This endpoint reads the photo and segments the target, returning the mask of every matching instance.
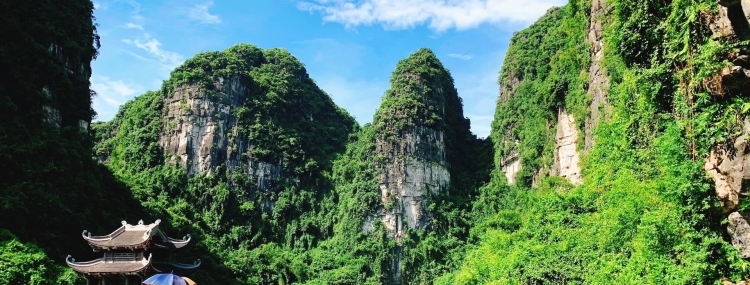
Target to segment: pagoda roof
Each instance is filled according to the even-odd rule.
[[[201,259],[197,259],[194,263],[190,264],[179,263],[175,262],[163,263],[152,263],[151,265],[155,272],[164,273],[171,273],[176,274],[181,276],[188,275],[200,267],[201,263]]]
[[[163,236],[157,236],[153,238],[153,246],[157,248],[168,249],[178,249],[183,247],[187,245],[191,239],[191,237],[188,233],[182,240],[175,239],[170,237]]]
[[[151,254],[148,258],[144,258],[140,260],[117,262],[107,261],[102,258],[91,261],[83,262],[77,262],[69,254],[66,259],[66,263],[76,272],[89,275],[109,275],[113,274],[124,275],[138,275],[143,273],[149,269],[151,265]]]
[[[148,248],[153,244],[156,248],[171,249],[183,248],[190,240],[189,234],[181,240],[171,238],[167,236],[160,230],[159,225],[161,221],[157,219],[153,224],[144,224],[141,219],[137,225],[131,225],[124,221],[121,222],[121,226],[110,234],[102,236],[92,236],[90,232],[84,230],[82,234],[83,238],[93,247],[95,251],[102,250]]]

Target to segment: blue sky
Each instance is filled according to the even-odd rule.
[[[199,52],[221,50],[239,43],[250,43],[264,49],[277,47],[287,49],[305,65],[309,74],[323,90],[330,94],[336,103],[350,112],[362,124],[372,121],[372,117],[389,85],[389,78],[397,62],[422,47],[430,48],[451,72],[459,94],[463,98],[465,115],[471,119],[473,132],[482,138],[488,135],[498,92],[497,77],[512,33],[529,25],[551,7],[565,5],[565,0],[248,0],[241,1],[179,0],[95,0],[95,14],[102,45],[98,59],[93,62],[92,88],[99,94],[94,99],[94,107],[98,114],[96,121],[107,121],[113,117],[121,104],[148,90],[158,90],[172,69]]]

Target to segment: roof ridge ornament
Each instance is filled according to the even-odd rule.
[[[151,263],[152,255],[152,253],[149,253],[149,255],[148,259],[145,260],[145,263],[142,264],[147,264]]]
[[[144,223],[142,219],[141,218],[138,222],[138,225],[143,225]]]

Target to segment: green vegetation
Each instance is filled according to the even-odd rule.
[[[303,64],[282,48],[265,50],[243,43],[222,51],[200,53],[175,69],[159,91],[150,91],[124,104],[113,120],[93,125],[89,136],[79,126],[92,120],[89,62],[97,55],[98,41],[90,1],[44,2],[34,5],[0,3],[0,24],[8,33],[0,34],[0,64],[7,72],[0,79],[0,174],[0,217],[0,284],[79,284],[83,281],[64,265],[68,253],[80,260],[97,258],[79,237],[81,229],[104,233],[121,220],[162,219],[168,233],[191,233],[193,245],[177,253],[176,260],[202,259],[202,267],[190,277],[200,284],[391,284],[396,263],[399,267],[402,284],[721,284],[721,278],[750,279],[748,265],[724,237],[725,219],[714,196],[714,186],[701,167],[710,150],[739,136],[750,105],[746,91],[731,91],[716,85],[718,72],[728,64],[725,59],[750,43],[712,37],[704,19],[719,9],[714,0],[607,1],[602,63],[611,81],[606,94],[610,111],[595,130],[595,147],[582,155],[583,185],[573,186],[566,179],[547,175],[554,160],[556,114],[563,108],[575,117],[582,135],[590,112],[589,84],[590,43],[586,41],[592,14],[590,0],[572,0],[566,6],[554,9],[529,28],[514,35],[500,77],[501,93],[490,139],[484,141],[472,135],[451,75],[429,49],[421,49],[398,63],[373,122],[361,127],[308,77]],[[363,231],[363,225],[381,210],[398,206],[382,200],[378,178],[388,162],[403,158],[387,149],[418,130],[442,132],[445,148],[420,139],[412,155],[423,161],[445,164],[451,176],[449,191],[425,196],[432,223],[427,231],[408,230],[397,242],[376,218],[371,231]],[[189,173],[177,155],[166,152],[159,141],[177,132],[183,123],[202,124],[194,118],[205,115],[209,120],[230,122],[226,150],[212,142],[215,162],[209,172]],[[515,185],[508,185],[498,161],[517,151],[523,166]],[[281,173],[264,186],[246,172],[262,163]],[[192,107],[187,91],[200,93],[202,102],[228,106],[228,113]],[[166,120],[170,107],[182,117]]]
[[[587,43],[583,40],[587,34],[588,20],[585,15],[588,4],[572,2],[564,8],[553,8],[535,24],[517,34],[513,37],[502,68],[502,75],[498,83],[510,92],[501,95],[506,101],[497,106],[491,137],[496,149],[496,162],[514,151],[518,152],[523,166],[516,178],[519,184],[529,186],[539,170],[552,165],[556,131],[555,126],[559,108],[566,108],[576,119],[582,130],[584,119],[588,114],[588,101],[585,89],[588,79],[588,73],[582,71],[587,70],[590,62]]]
[[[62,284],[82,281],[63,263],[68,254],[84,259],[92,256],[91,249],[80,241],[80,232],[84,229],[103,232],[114,223],[142,215],[140,203],[134,200],[130,191],[110,173],[108,169],[92,160],[92,140],[80,127],[81,122],[88,124],[95,114],[91,107],[91,97],[96,94],[89,89],[90,61],[96,57],[99,41],[92,15],[93,5],[90,1],[41,1],[32,5],[15,1],[3,1],[0,5],[0,24],[3,28],[0,38],[0,64],[4,71],[0,79],[0,158],[3,162],[0,166],[0,218],[0,284]]]
[[[54,262],[37,246],[33,244],[23,244],[16,237],[6,230],[0,230],[0,266],[3,270],[0,273],[0,284],[73,284],[78,277],[65,265]]]
[[[530,180],[542,166],[550,165],[555,109],[561,105],[572,111],[577,120],[587,115],[581,76],[587,77],[588,59],[565,61],[553,58],[576,58],[588,53],[588,45],[584,42],[591,1],[572,1],[559,11],[554,11],[528,29],[514,36],[500,82],[507,85],[514,75],[522,80],[505,104],[499,103],[493,128],[499,157],[514,147],[502,144],[516,138],[524,169],[520,185],[508,186],[502,173],[496,168],[492,182],[483,187],[475,209],[484,219],[478,220],[471,233],[479,241],[471,247],[459,269],[438,279],[438,284],[720,284],[723,276],[735,281],[748,277],[747,264],[722,237],[723,226],[712,184],[701,167],[710,147],[739,135],[746,97],[715,98],[704,82],[713,78],[725,64],[722,59],[738,45],[713,40],[701,17],[717,10],[715,1],[674,0],[670,1],[607,1],[613,7],[606,19],[604,62],[612,81],[608,97],[612,110],[611,118],[596,128],[596,146],[583,160],[585,183],[575,188],[565,180],[553,177],[541,179],[537,188],[528,189]],[[531,113],[533,106],[545,106]]]
[[[184,257],[210,256],[211,261],[196,274],[196,282],[215,282],[225,284],[236,282],[262,283],[293,282],[309,274],[301,269],[305,257],[299,254],[316,245],[321,238],[330,235],[332,225],[324,214],[327,206],[325,198],[333,187],[330,178],[333,160],[345,149],[349,134],[357,128],[353,118],[333,104],[332,100],[309,79],[301,63],[284,50],[278,49],[261,50],[251,45],[240,44],[221,52],[209,52],[196,55],[175,70],[160,92],[149,92],[125,104],[112,121],[95,125],[93,129],[99,142],[96,147],[97,154],[133,191],[153,217],[162,217],[179,232],[191,232],[200,243],[193,252],[187,251]],[[159,137],[175,126],[162,121],[162,115],[166,112],[163,99],[174,96],[176,87],[197,86],[209,96],[211,102],[226,103],[235,99],[223,89],[217,89],[216,81],[240,85],[234,87],[244,90],[238,106],[231,110],[237,121],[237,131],[230,147],[236,151],[240,147],[251,147],[236,160],[240,164],[231,167],[219,166],[210,174],[188,175],[183,167],[168,162],[159,145]],[[258,190],[246,173],[247,161],[281,164],[284,176],[274,181],[273,188]],[[180,108],[190,108],[182,98],[178,103]]]

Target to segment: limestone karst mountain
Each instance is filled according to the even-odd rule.
[[[367,218],[363,226],[364,231],[370,231],[378,221],[382,223],[388,236],[395,239],[399,245],[395,251],[392,271],[394,283],[401,283],[401,271],[415,269],[403,265],[400,261],[402,254],[401,244],[408,231],[434,230],[435,224],[440,225],[446,221],[435,221],[434,200],[448,195],[468,199],[483,180],[467,176],[481,171],[481,167],[489,165],[480,161],[489,159],[479,155],[484,143],[470,132],[470,122],[463,114],[463,107],[450,74],[442,65],[433,52],[427,49],[421,49],[399,62],[391,78],[391,88],[387,91],[374,118],[373,125],[376,134],[374,138],[375,169],[381,202]]]
[[[745,284],[750,278],[750,231],[747,193],[749,114],[750,1],[724,0],[571,0],[512,37],[500,74],[497,107],[490,138],[481,140],[472,135],[451,75],[430,49],[420,49],[398,62],[372,123],[360,126],[310,79],[302,63],[284,49],[262,49],[242,43],[221,51],[200,53],[173,71],[160,90],[150,91],[124,104],[113,121],[91,123],[90,61],[95,57],[98,43],[90,1],[0,3],[0,40],[0,118],[0,202],[0,284],[79,284],[85,282],[64,266],[67,253],[86,260],[102,256],[79,244],[81,227],[103,233],[113,222],[158,216],[176,232],[191,232],[191,247],[177,253],[176,260],[202,259],[201,269],[189,277],[199,284]]]

